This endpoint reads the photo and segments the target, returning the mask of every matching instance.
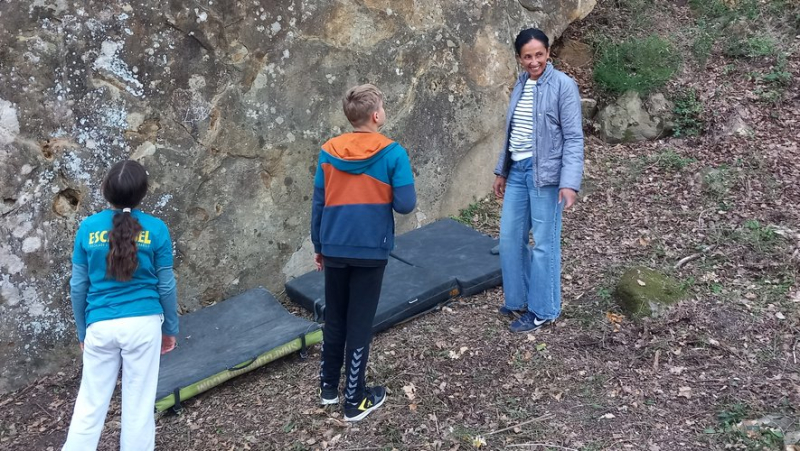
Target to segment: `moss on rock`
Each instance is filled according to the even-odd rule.
[[[634,267],[624,273],[615,287],[614,297],[628,316],[636,318],[647,316],[657,316],[664,312],[667,307],[682,299],[685,294],[677,282],[665,275],[645,267]]]

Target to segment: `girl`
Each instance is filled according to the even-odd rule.
[[[172,243],[166,225],[160,220],[136,209],[147,192],[147,172],[138,162],[127,160],[113,165],[101,185],[102,194],[113,208],[92,215],[81,223],[75,239],[70,293],[83,360],[82,379],[64,451],[96,449],[119,371],[122,366],[122,402],[120,451],[154,450],[155,436],[154,405],[157,386],[160,355],[173,350],[178,330],[177,299],[173,269]]]

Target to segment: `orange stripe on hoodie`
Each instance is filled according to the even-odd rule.
[[[326,163],[321,166],[325,174],[325,207],[358,204],[387,204],[392,202],[392,186],[365,174],[352,174],[338,170],[330,164]]]

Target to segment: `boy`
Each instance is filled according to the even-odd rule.
[[[312,205],[312,239],[315,250],[315,262],[318,272],[324,269],[326,307],[321,356],[320,387],[321,405],[339,404],[338,389],[342,365],[346,361],[344,420],[360,421],[384,403],[387,391],[382,386],[366,387],[365,376],[373,323],[379,299],[384,270],[394,243],[394,220],[392,210],[405,215],[415,209],[416,199],[412,172],[406,149],[377,132],[385,123],[386,116],[383,106],[383,94],[374,85],[366,84],[350,88],[343,99],[343,109],[354,130],[331,139],[322,146],[317,167]]]

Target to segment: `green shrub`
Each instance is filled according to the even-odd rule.
[[[681,63],[679,51],[669,42],[655,35],[653,35],[643,40],[632,38],[617,44],[609,44],[600,50],[600,55],[594,69],[594,78],[601,88],[612,93],[621,93],[632,90],[642,93],[647,93],[665,84],[677,71]]]
[[[771,85],[775,85],[784,87],[790,85],[793,77],[791,71],[789,73],[787,56],[784,54],[779,54],[774,65],[769,72],[763,75],[761,79],[765,82]]]
[[[649,13],[653,7],[651,0],[616,0],[615,2],[618,9],[626,10],[629,14],[629,22],[627,26],[622,25],[622,27],[627,29],[632,32],[639,30],[652,29],[652,14]]]
[[[738,0],[734,2],[726,2],[722,0],[689,0],[690,7],[694,10],[697,15],[726,24],[739,19],[752,21],[757,19],[762,14],[760,0]]]
[[[658,167],[664,170],[673,171],[681,171],[687,166],[697,161],[696,159],[689,157],[684,157],[671,149],[666,149],[666,150],[654,156],[652,159]]]
[[[752,58],[770,56],[777,53],[776,42],[770,36],[756,36],[740,39],[731,39],[725,47],[724,52],[727,56],[734,57],[743,57]]]
[[[702,192],[713,199],[722,200],[728,193],[733,182],[730,172],[730,169],[725,165],[721,165],[717,167],[709,167],[702,171]]]
[[[717,39],[717,31],[712,27],[708,26],[705,20],[701,19],[697,21],[697,33],[692,43],[692,53],[700,66],[704,67],[706,64]]]
[[[674,105],[675,123],[674,134],[676,137],[687,136],[699,136],[703,129],[704,122],[702,118],[703,108],[703,104],[697,97],[695,89],[691,89],[680,93],[674,100]]]
[[[787,55],[781,53],[777,56],[775,64],[770,68],[769,72],[763,73],[756,72],[753,76],[753,79],[758,82],[759,86],[754,91],[754,93],[760,101],[766,103],[777,104],[783,101],[787,87],[791,84],[793,76],[788,67]]]
[[[743,231],[742,235],[744,240],[754,251],[764,253],[772,250],[776,245],[780,237],[775,231],[773,227],[763,225],[757,220],[752,219],[746,221],[743,225]]]
[[[779,42],[789,34],[796,35],[792,18],[796,15],[800,16],[800,4],[794,4],[792,0],[690,0],[690,5],[695,14],[695,22],[698,32],[692,45],[692,52],[702,66],[717,41],[722,43],[722,52],[727,56],[737,58],[756,58],[778,55],[782,46]],[[771,30],[771,35],[764,34],[762,30]]]
[[[451,216],[451,218],[465,225],[469,226],[473,226],[473,221],[480,211],[481,207],[479,203],[476,202],[471,204],[465,208],[460,210],[458,216]]]
[[[720,0],[690,0],[689,4],[696,13],[701,16],[713,19],[719,19],[731,15],[732,11],[729,7]]]

